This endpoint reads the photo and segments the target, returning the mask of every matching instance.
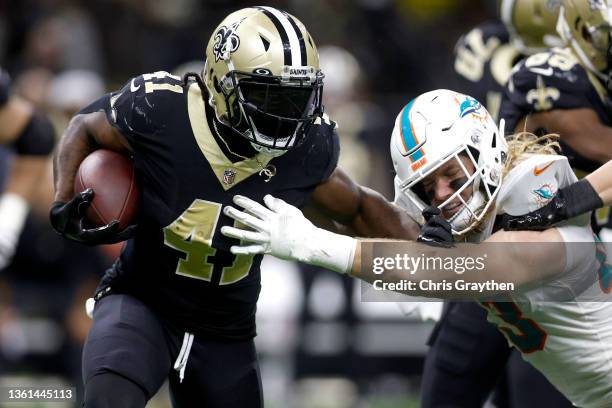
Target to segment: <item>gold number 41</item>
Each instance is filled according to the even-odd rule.
[[[185,257],[178,260],[176,274],[188,277],[207,281],[211,281],[213,272],[214,264],[207,261],[209,257],[215,255],[217,249],[212,246],[213,237],[222,208],[222,204],[200,199],[196,199],[178,218],[164,229],[164,243],[170,247],[184,253]],[[253,255],[237,255],[231,266],[223,267],[220,281],[220,285],[232,284],[242,279],[248,275],[253,261]]]

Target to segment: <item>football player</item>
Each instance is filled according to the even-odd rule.
[[[610,99],[605,84],[609,69],[608,50],[610,43],[610,1],[566,0],[561,8],[558,27],[559,34],[569,45],[565,48],[555,48],[543,53],[533,55],[521,62],[514,68],[502,101],[500,116],[505,119],[509,131],[528,131],[538,133],[555,133],[559,135],[563,152],[568,158],[577,175],[581,178],[612,158],[612,123],[610,115]],[[609,207],[597,211],[593,226],[605,241],[612,241],[612,224]]]
[[[556,33],[555,28],[561,1],[537,0],[499,0],[498,11],[500,19],[480,24],[461,37],[455,47],[454,71],[459,75],[454,89],[460,92],[467,93],[483,103],[495,120],[497,120],[503,93],[512,69],[516,63],[528,56],[562,44],[561,40]]]
[[[407,105],[398,115],[391,139],[391,153],[407,209],[434,206],[436,210],[427,226],[446,226],[460,239],[469,242],[532,243],[524,246],[505,245],[491,256],[482,273],[459,275],[441,265],[426,270],[427,281],[453,282],[459,279],[472,282],[490,279],[515,282],[519,290],[505,294],[507,302],[483,302],[490,320],[497,325],[512,345],[574,404],[581,407],[603,407],[612,405],[612,359],[608,353],[612,340],[612,309],[610,287],[599,286],[597,271],[605,260],[605,254],[597,244],[587,217],[572,218],[565,225],[543,231],[498,231],[492,234],[498,215],[518,210],[532,210],[543,205],[542,197],[533,191],[545,185],[553,189],[568,185],[577,180],[565,157],[553,154],[552,148],[525,137],[518,137],[508,144],[486,110],[474,98],[446,90],[438,90],[421,95]],[[280,199],[269,196],[264,197],[265,206],[238,195],[233,201],[246,211],[225,207],[224,213],[250,228],[246,230],[229,226],[222,227],[222,234],[247,241],[230,249],[235,254],[267,253],[283,258],[314,264],[371,282],[382,278],[370,266],[362,268],[361,252],[365,241],[341,236],[314,227],[297,209]],[[478,245],[438,248],[407,241],[393,250],[424,257],[469,256],[483,255]],[[410,281],[418,288],[423,275],[398,267],[384,271],[387,282]],[[455,290],[417,290],[409,293],[435,297],[463,296]],[[569,294],[571,301],[553,301],[547,294],[560,291]],[[387,240],[369,240],[384,249],[386,245],[398,245]],[[470,295],[478,299],[484,294],[474,290]]]
[[[34,200],[36,188],[47,167],[49,157],[55,142],[55,133],[51,124],[47,118],[40,113],[35,111],[30,103],[17,95],[12,95],[10,91],[11,80],[7,72],[0,68],[0,143],[9,149],[1,151],[2,160],[9,160],[6,183],[0,198],[0,270],[8,265],[14,253],[29,210],[29,201]],[[16,154],[10,160],[8,151],[12,151]]]
[[[56,200],[51,210],[51,223],[67,238],[90,244],[115,242],[134,234],[97,288],[93,325],[84,348],[85,407],[143,407],[168,377],[175,407],[260,407],[263,403],[259,371],[254,345],[256,304],[260,288],[260,255],[233,255],[228,249],[239,242],[222,236],[220,228],[234,223],[220,211],[238,193],[260,201],[265,194],[274,194],[299,207],[310,202],[363,236],[417,236],[418,227],[406,214],[373,191],[357,186],[336,166],[339,150],[336,126],[324,113],[321,104],[323,77],[314,40],[301,22],[289,13],[270,7],[251,7],[231,13],[215,29],[206,47],[206,62],[202,75],[190,74],[183,79],[162,71],[133,78],[120,90],[107,95],[74,117],[62,138],[55,158]],[[138,228],[119,231],[115,222],[98,229],[85,229],[81,213],[96,192],[84,191],[74,197],[73,182],[79,164],[92,150],[103,147],[133,156],[142,199]]]
[[[510,406],[525,407],[549,404],[561,407],[571,405],[541,374],[514,354],[502,335],[486,318],[486,311],[473,302],[448,301],[427,343],[430,347],[425,361],[421,389],[421,406],[426,408],[452,404],[458,406],[480,406],[484,404],[509,359],[513,360],[508,373],[508,402]],[[561,41],[556,34],[555,28],[560,2],[541,0],[503,0],[498,3],[499,20],[482,23],[460,38],[455,48],[454,70],[458,75],[457,91],[468,94],[483,102],[492,116],[496,121],[505,86],[514,65],[528,55],[544,51],[549,47],[559,45]],[[433,302],[415,302],[408,306],[418,312],[431,309]],[[497,393],[495,403],[505,399],[503,393]],[[396,198],[401,200],[403,196],[398,190],[396,177]],[[519,382],[527,385],[520,387],[514,386]]]

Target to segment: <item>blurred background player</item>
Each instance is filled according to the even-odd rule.
[[[0,382],[5,385],[34,384],[37,380],[52,384],[77,387],[77,397],[74,404],[80,404],[82,395],[80,362],[83,343],[92,321],[83,314],[83,302],[89,297],[110,261],[98,248],[83,247],[75,243],[66,241],[53,231],[48,220],[48,208],[53,200],[52,172],[50,156],[40,156],[41,170],[30,169],[33,180],[29,212],[13,259],[0,276],[0,286],[2,290],[2,315],[0,327]],[[47,73],[37,72],[41,78],[49,77],[49,81],[25,81],[20,77],[11,97],[31,107],[39,117],[43,111],[51,118],[51,124],[43,118],[47,124],[43,129],[49,134],[38,142],[41,147],[54,142],[54,128],[61,131],[68,119],[61,119],[66,115],[72,116],[92,99],[104,93],[101,81],[83,80],[69,73],[60,74],[55,78]],[[19,160],[20,156],[8,152],[9,160]],[[48,87],[55,91],[47,92]]]
[[[9,169],[3,193],[0,197],[0,268],[4,268],[9,263],[14,252],[29,209],[29,202],[33,198],[39,181],[46,169],[48,163],[47,159],[53,148],[55,140],[53,128],[47,118],[33,110],[33,106],[22,98],[17,96],[12,96],[10,90],[10,79],[6,71],[0,69],[0,143],[11,148],[15,153],[14,159],[9,162],[9,157],[5,153],[2,165]]]
[[[459,91],[470,91],[472,96],[485,105],[494,119],[499,120],[499,110],[504,90],[514,65],[529,55],[545,51],[549,48],[559,46],[563,43],[555,31],[561,0],[554,1],[542,0],[498,0],[498,19],[481,23],[459,39],[454,51],[454,70],[459,75],[455,88]]]
[[[554,133],[559,134],[563,153],[567,156],[578,177],[582,178],[612,158],[612,123],[610,117],[610,99],[605,83],[610,68],[608,62],[608,49],[610,45],[610,27],[609,2],[605,0],[594,2],[586,0],[567,0],[561,8],[558,27],[559,33],[567,44],[567,48],[557,48],[531,56],[516,66],[509,81],[503,98],[500,115],[506,119],[507,132],[528,130],[539,134]],[[612,242],[610,212],[606,207],[594,212],[593,227],[604,242]]]
[[[522,359],[517,351],[512,349],[498,329],[486,319],[487,311],[475,302],[446,302],[439,321],[428,341],[430,348],[425,361],[422,386],[422,407],[437,407],[452,404],[458,408],[483,405],[497,384],[494,401],[497,406],[520,407],[537,407],[547,403],[556,406],[571,406],[570,402],[549,383],[543,375]],[[500,20],[482,23],[463,36],[456,45],[454,69],[458,75],[456,90],[474,96],[485,105],[492,116],[497,120],[503,91],[513,66],[528,55],[546,50],[550,46],[560,45],[561,41],[556,35],[555,27],[560,3],[543,0],[504,0],[498,2]],[[430,302],[424,302],[418,307],[429,309],[434,305]],[[401,200],[403,195],[396,188],[396,200]]]

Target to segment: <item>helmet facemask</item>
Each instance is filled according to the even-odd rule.
[[[432,203],[432,195],[425,190],[424,181],[440,168],[450,162],[458,163],[456,167],[460,172],[448,183],[454,192],[441,203],[436,206],[442,211],[442,215],[450,209],[452,210],[459,205],[459,209],[447,218],[455,235],[462,235],[468,232],[483,219],[489,208],[494,202],[500,186],[492,186],[482,181],[482,175],[490,171],[484,166],[478,166],[478,152],[465,144],[458,149],[450,153],[447,158],[426,170],[413,180],[403,184],[400,188],[412,202],[421,210]],[[474,170],[470,171],[462,159],[462,157],[466,158]],[[471,188],[470,197],[464,197],[464,191]]]
[[[561,8],[557,26],[557,30],[561,36],[571,47],[584,66],[590,71],[604,81],[610,68],[608,52],[612,41],[612,27],[611,23],[612,5],[606,1],[593,5],[568,0]]]
[[[219,86],[225,98],[228,124],[235,132],[251,141],[256,146],[276,150],[287,150],[297,146],[304,140],[305,135],[317,116],[322,113],[322,99],[323,75],[320,71],[316,72],[313,68],[303,67],[299,69],[300,76],[290,75],[291,68],[285,66],[282,76],[274,76],[261,69],[262,73],[251,73],[232,70],[223,78]]]

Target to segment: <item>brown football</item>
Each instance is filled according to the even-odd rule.
[[[140,192],[135,180],[134,163],[130,158],[110,150],[102,149],[93,152],[84,159],[77,172],[75,180],[75,193],[80,192],[91,187],[95,193],[91,204],[87,209],[85,214],[90,227],[99,227],[107,224],[114,220],[119,220],[119,231],[134,223],[139,209],[140,199]]]

